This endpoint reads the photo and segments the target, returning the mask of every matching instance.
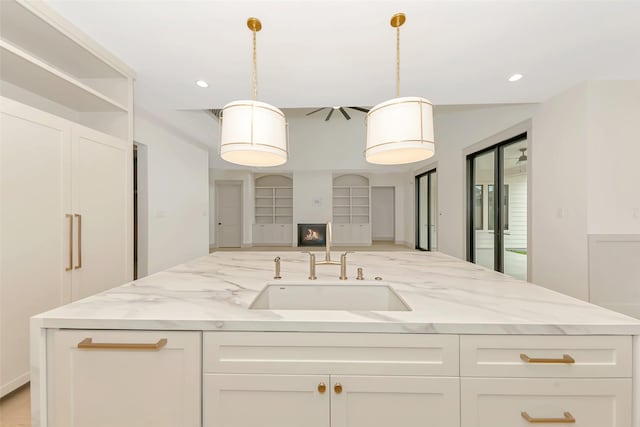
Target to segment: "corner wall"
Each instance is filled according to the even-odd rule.
[[[146,146],[148,177],[147,175],[148,192],[147,197],[148,263],[147,270],[149,274],[165,269],[208,253],[209,216],[208,199],[208,156],[207,149],[196,144],[163,125],[163,122],[146,112],[136,111],[135,122],[135,141]]]

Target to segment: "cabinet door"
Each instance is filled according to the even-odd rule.
[[[72,158],[73,206],[76,229],[74,270],[72,297],[76,300],[122,284],[131,280],[132,262],[132,243],[131,230],[132,218],[131,203],[132,199],[131,176],[131,145],[123,141],[80,126],[74,126],[72,138]]]
[[[70,301],[70,285],[71,273],[65,269],[70,263],[69,218],[64,216],[71,212],[70,183],[70,127],[68,122],[48,114],[4,98],[0,98],[0,382],[0,397],[29,381],[29,317]]]
[[[329,427],[330,400],[329,377],[317,375],[299,375],[205,374],[203,387],[204,427]]]
[[[525,427],[534,424],[554,425],[565,423],[581,427],[632,427],[631,379],[510,379],[462,378],[462,425],[466,427]]]
[[[49,427],[111,427],[116,426],[191,427],[200,426],[201,412],[201,337],[201,332],[52,330],[47,335],[48,411]],[[146,346],[157,344],[158,349],[119,348],[119,344],[139,344]],[[82,349],[77,345],[89,337],[98,348]],[[99,348],[111,343],[111,348]]]
[[[253,224],[252,231],[253,234],[252,237],[253,244],[256,245],[264,244],[265,242],[265,224]]]
[[[331,376],[331,427],[422,427],[426,426],[449,427],[459,427],[460,421],[459,379],[451,377],[447,378],[439,377],[359,376]]]
[[[332,243],[336,245],[348,244],[351,240],[351,224],[332,224]]]

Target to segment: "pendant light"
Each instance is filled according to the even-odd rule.
[[[433,107],[429,101],[420,97],[400,97],[400,28],[406,20],[406,16],[402,13],[397,13],[391,18],[390,25],[396,29],[396,75],[397,97],[374,106],[367,115],[367,126],[365,158],[370,163],[388,165],[411,163],[427,159],[433,156],[435,152],[433,122]]]
[[[261,30],[262,25],[259,19],[252,17],[247,20],[247,25],[253,34],[253,99],[236,101],[226,104],[223,108],[221,114],[220,151],[221,158],[229,162],[245,166],[260,167],[277,166],[286,163],[288,157],[287,128],[285,117],[281,110],[271,105],[256,100],[257,94],[256,33]]]

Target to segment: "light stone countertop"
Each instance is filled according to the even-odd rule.
[[[408,304],[413,311],[248,310],[248,306],[267,282],[273,281],[275,255],[282,259],[282,282],[307,281],[309,265],[308,255],[300,252],[277,252],[216,252],[142,279],[55,309],[36,316],[33,323],[44,328],[185,330],[282,331],[475,334],[626,335],[640,335],[640,321],[624,315],[539,287],[437,252],[357,252],[348,255],[348,281],[340,283],[355,283],[356,267],[363,267],[366,280],[381,276]],[[340,266],[317,266],[318,281],[338,281]],[[316,252],[317,260],[323,260],[324,253]],[[333,252],[332,259],[339,259],[340,252]]]

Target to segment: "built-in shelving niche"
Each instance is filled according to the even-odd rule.
[[[39,3],[20,0],[1,0],[0,8],[0,95],[122,139],[129,139],[132,104],[132,80],[133,72],[90,39],[73,28],[64,18]]]
[[[333,222],[337,224],[370,224],[370,190],[369,179],[363,176],[352,174],[348,174],[335,177],[333,181]]]
[[[281,175],[268,175],[255,178],[255,224],[293,224],[293,182],[292,178]]]

